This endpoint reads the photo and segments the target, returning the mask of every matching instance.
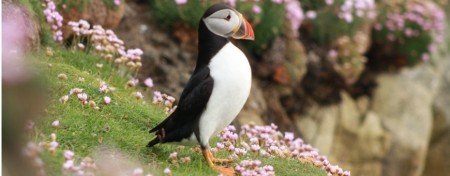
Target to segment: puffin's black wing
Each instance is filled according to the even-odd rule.
[[[192,76],[188,82],[181,95],[179,103],[177,109],[167,118],[157,126],[150,130],[150,133],[156,132],[157,138],[153,139],[147,146],[150,147],[158,143],[171,142],[176,141],[180,141],[185,138],[188,138],[198,127],[198,122],[201,115],[204,110],[212,92],[214,81],[210,75],[210,71],[208,67],[204,67]]]

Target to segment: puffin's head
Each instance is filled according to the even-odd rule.
[[[211,32],[215,34],[226,38],[231,37],[237,39],[241,39],[254,40],[254,33],[252,28],[249,22],[243,17],[241,13],[230,7],[224,4],[215,4],[208,9],[204,14],[202,19],[206,26]]]

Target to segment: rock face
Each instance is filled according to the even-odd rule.
[[[392,135],[393,141],[385,160],[385,165],[383,169],[383,175],[421,175],[425,166],[425,159],[427,155],[429,141],[431,137],[433,117],[431,106],[437,91],[438,76],[436,71],[428,66],[421,66],[416,68],[404,70],[399,74],[386,74],[380,75],[378,79],[379,85],[375,92],[375,96],[373,100],[373,111],[379,115],[387,131]]]
[[[295,116],[297,126],[306,141],[319,148],[321,153],[328,156],[330,160],[349,170],[355,175],[393,176],[398,175],[421,175],[424,171],[427,161],[426,159],[433,133],[436,139],[436,145],[431,145],[429,157],[440,157],[439,164],[431,164],[435,167],[443,168],[448,161],[444,159],[449,153],[447,148],[446,155],[442,156],[442,151],[449,143],[448,137],[441,137],[449,134],[449,116],[434,117],[432,107],[435,102],[434,100],[439,90],[450,90],[443,87],[439,88],[440,74],[430,63],[410,69],[405,69],[398,73],[387,73],[379,75],[377,81],[379,85],[375,91],[374,96],[369,102],[365,96],[355,100],[345,92],[341,92],[342,101],[338,104],[325,107],[315,105],[309,108],[305,114]],[[443,122],[439,131],[433,132],[433,120]],[[450,101],[443,96],[441,101]],[[441,155],[430,155],[433,151]],[[443,175],[434,172],[429,175]],[[429,158],[427,163],[435,161]],[[448,106],[448,102],[440,102]]]
[[[330,161],[337,163],[343,168],[352,172],[352,175],[381,175],[383,167],[383,158],[386,154],[391,143],[391,135],[384,129],[380,118],[373,111],[366,111],[358,109],[357,103],[345,92],[341,92],[342,100],[341,104],[324,107],[314,106],[304,115],[297,115],[295,119],[297,120],[297,126],[303,135],[304,139],[319,149],[321,153],[329,157]]]
[[[433,110],[434,117],[433,122],[433,128],[426,163],[424,174],[425,176],[444,175],[450,173],[450,107],[449,109],[450,101],[450,70],[448,69],[450,66],[450,53],[446,48],[450,46],[443,46],[440,53],[436,56],[439,56],[435,59],[438,64],[436,64],[438,69],[442,74],[440,77],[440,83],[438,88],[438,92],[432,106]]]

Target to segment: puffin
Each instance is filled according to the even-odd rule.
[[[198,28],[198,55],[195,68],[189,80],[182,91],[177,108],[166,119],[149,131],[157,136],[148,143],[147,147],[151,147],[159,143],[172,143],[184,145],[188,145],[199,144],[203,155],[209,166],[220,173],[231,175],[235,172],[231,167],[225,167],[218,163],[231,162],[231,160],[215,158],[211,152],[209,142],[210,138],[215,136],[228,125],[232,122],[243,107],[250,93],[252,78],[251,68],[247,58],[243,52],[230,41],[230,38],[249,40],[254,40],[255,36],[251,24],[235,9],[225,4],[220,3],[210,6],[201,17]]]

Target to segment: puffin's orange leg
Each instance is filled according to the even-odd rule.
[[[209,166],[216,171],[224,175],[225,176],[234,176],[235,174],[235,172],[233,168],[231,167],[221,166],[217,166],[213,163],[220,162],[231,162],[231,160],[223,159],[218,159],[214,158],[214,157],[211,152],[208,148],[202,150],[203,155],[205,158]]]

